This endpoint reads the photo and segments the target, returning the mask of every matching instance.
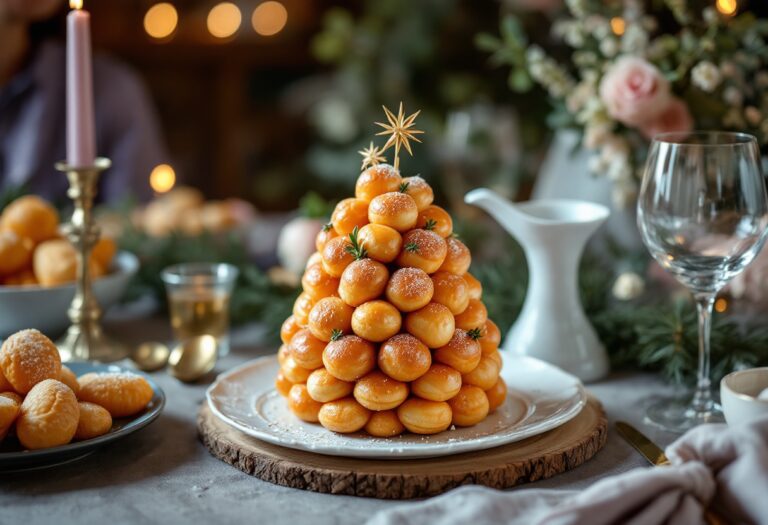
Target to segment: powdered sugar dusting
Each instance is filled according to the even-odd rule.
[[[388,292],[396,295],[406,300],[424,298],[428,296],[431,298],[434,292],[434,286],[432,281],[428,274],[419,268],[408,267],[402,268],[393,273],[388,286]]]

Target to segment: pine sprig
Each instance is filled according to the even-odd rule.
[[[409,242],[404,246],[404,250],[407,252],[412,253],[419,253],[420,249],[417,243],[415,242]]]
[[[437,225],[437,221],[434,219],[431,218],[427,219],[423,228],[424,230],[433,231]]]
[[[359,240],[359,230],[356,225],[353,230],[349,235],[350,242],[351,244],[345,246],[345,251],[353,256],[355,260],[359,260],[367,257],[368,253],[363,243]]]
[[[407,191],[410,185],[410,182],[401,182],[399,186],[399,192],[402,193],[407,193]]]
[[[476,341],[480,339],[483,336],[481,328],[477,327],[468,331],[467,330],[467,335],[472,339]]]

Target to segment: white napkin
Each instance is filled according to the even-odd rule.
[[[668,467],[637,469],[601,480],[582,492],[529,489],[506,492],[475,486],[463,487],[424,502],[408,504],[376,514],[367,525],[424,525],[429,524],[452,525],[521,525],[525,524],[572,525],[580,524],[599,525],[615,524],[652,525],[658,524],[683,525],[703,523],[704,508],[710,506],[731,523],[745,523],[768,524],[768,417],[748,424],[728,427],[724,424],[702,426],[691,430],[671,445],[666,452],[673,465]]]

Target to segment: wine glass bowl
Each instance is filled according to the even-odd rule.
[[[685,430],[700,423],[720,420],[721,415],[711,396],[709,374],[709,335],[712,306],[717,292],[752,261],[763,246],[768,225],[768,201],[765,182],[762,174],[759,149],[755,138],[747,134],[723,132],[666,133],[655,137],[651,145],[638,201],[637,219],[643,241],[656,261],[693,293],[699,312],[700,343],[699,354],[699,375],[692,403],[664,402],[649,409],[648,418],[669,430]]]

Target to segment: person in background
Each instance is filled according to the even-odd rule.
[[[65,158],[65,46],[62,37],[66,0],[0,0],[0,193],[21,187],[57,203],[66,199],[66,177],[54,169],[54,163]],[[148,180],[152,167],[168,161],[156,116],[149,96],[137,76],[124,65],[95,53],[93,63],[97,154],[111,159],[112,166],[101,179],[98,200],[113,201],[131,195],[142,200],[152,195]]]

